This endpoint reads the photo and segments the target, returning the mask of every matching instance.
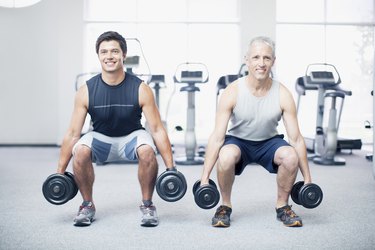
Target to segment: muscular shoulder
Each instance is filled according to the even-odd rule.
[[[76,105],[86,107],[84,108],[88,108],[88,89],[87,84],[83,84],[77,91],[75,97],[75,101]]]
[[[295,107],[295,105],[293,97],[291,93],[287,87],[284,84],[280,83],[279,82],[280,88],[280,105],[282,109],[282,110],[291,109],[291,108],[294,109]]]
[[[139,88],[139,103],[141,107],[149,103],[154,101],[152,89],[146,83],[142,82],[141,81]]]
[[[220,96],[219,106],[225,106],[226,108],[233,109],[236,103],[238,90],[238,79],[227,86],[222,93],[221,98]]]

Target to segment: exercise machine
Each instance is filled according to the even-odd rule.
[[[154,89],[155,101],[156,104],[160,111],[160,89],[166,87],[165,82],[165,75],[151,75],[148,85],[153,89]],[[167,125],[166,121],[162,119],[163,126],[167,129]],[[149,129],[147,121],[145,124],[146,130],[150,130]]]
[[[314,152],[313,156],[309,156],[309,159],[312,159],[314,163],[324,165],[345,165],[345,160],[334,155],[342,149],[361,149],[362,143],[360,139],[346,139],[338,138],[339,125],[344,103],[345,96],[353,95],[351,91],[345,90],[340,87],[341,79],[339,73],[334,65],[325,63],[316,63],[308,65],[304,76],[297,79],[295,87],[298,94],[297,111],[298,113],[301,96],[306,94],[306,91],[313,90],[318,92],[318,98],[316,120],[316,129],[314,138],[305,137],[306,146],[308,151]],[[328,99],[331,101],[328,116],[328,125],[323,128],[323,123],[325,107],[325,103]],[[339,109],[336,108],[337,100],[341,98]]]
[[[180,92],[187,92],[188,96],[187,101],[187,121],[185,135],[185,155],[175,159],[176,164],[185,165],[200,165],[204,163],[204,158],[198,154],[196,154],[196,148],[197,146],[195,130],[195,92],[200,91],[196,84],[202,84],[207,83],[209,78],[207,66],[202,63],[197,63],[185,62],[187,63],[182,63],[177,66],[176,71],[174,75],[174,82],[178,84],[188,84],[180,88]]]

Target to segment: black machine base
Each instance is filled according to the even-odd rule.
[[[361,139],[349,139],[339,138],[337,142],[337,152],[339,152],[342,150],[360,150],[362,147],[362,143]],[[304,137],[305,141],[306,147],[309,152],[314,152],[314,147],[315,139],[313,138]]]
[[[176,161],[175,159],[176,164],[181,165],[203,165],[204,161],[204,158],[199,156],[190,157],[182,156],[180,157],[176,157]]]
[[[366,157],[367,160],[372,161],[373,161],[373,154],[367,154]]]
[[[316,157],[313,157],[313,161],[315,164],[322,165],[337,165],[335,166],[341,165],[345,165],[346,163],[345,159],[337,157],[335,157],[332,159],[325,159],[318,156],[314,156]]]

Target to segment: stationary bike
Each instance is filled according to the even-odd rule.
[[[334,65],[323,63],[309,64],[304,76],[297,79],[296,86],[296,90],[298,94],[297,111],[298,111],[301,95],[305,95],[305,90],[318,90],[318,99],[316,123],[316,130],[315,137],[313,141],[313,146],[314,154],[308,158],[312,159],[314,163],[322,165],[346,165],[345,159],[340,158],[335,156],[337,151],[338,139],[337,135],[345,96],[350,96],[353,92],[342,89],[339,85],[341,81],[340,75]],[[329,111],[328,123],[327,127],[323,127],[324,109],[326,99],[330,99],[331,103]],[[336,108],[337,99],[341,99],[341,104],[338,111]]]
[[[199,84],[207,83],[209,78],[208,70],[205,64],[199,63],[192,63],[186,62],[178,65],[176,71],[174,75],[174,82],[181,84],[188,84],[180,88],[180,92],[186,91],[188,95],[187,104],[187,121],[185,135],[185,155],[175,159],[176,164],[185,165],[200,165],[204,163],[204,158],[202,157],[202,153],[198,154],[195,153],[197,145],[196,139],[195,128],[195,92],[201,90],[195,85],[201,83]]]

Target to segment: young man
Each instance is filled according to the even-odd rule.
[[[201,179],[202,185],[208,184],[209,177],[216,161],[218,180],[222,201],[222,205],[218,208],[212,220],[212,225],[216,227],[230,227],[230,216],[232,211],[231,194],[232,188],[236,175],[240,175],[246,166],[250,163],[258,163],[271,173],[277,173],[277,193],[276,210],[277,218],[287,226],[297,227],[302,226],[302,220],[295,213],[288,204],[289,195],[296,178],[298,168],[301,170],[305,183],[310,183],[311,179],[304,140],[300,132],[297,119],[295,104],[291,94],[285,86],[270,77],[271,69],[275,61],[275,51],[274,42],[266,37],[256,37],[250,42],[245,59],[249,74],[228,85],[222,94],[218,106],[214,130],[209,139],[207,147],[203,173]],[[277,130],[278,122],[282,117],[289,140],[289,144],[283,139],[283,135],[278,135]],[[232,122],[227,132],[228,121]]]
[[[172,168],[174,164],[170,143],[166,131],[161,122],[160,115],[155,103],[153,93],[149,86],[133,75],[124,72],[123,64],[127,51],[127,47],[125,39],[118,32],[108,31],[99,36],[96,42],[96,51],[102,68],[101,73],[88,80],[86,85],[82,86],[76,93],[74,109],[69,127],[63,139],[57,171],[62,175],[65,171],[73,155],[73,169],[76,182],[83,198],[83,202],[74,221],[75,226],[88,226],[94,220],[95,210],[93,195],[94,171],[92,161],[99,163],[105,163],[124,160],[138,160],[138,177],[140,184],[142,196],[142,204],[140,208],[142,213],[141,226],[158,226],[158,219],[155,207],[152,202],[152,197],[157,176],[158,168],[156,157],[156,146],[159,151],[167,168]],[[93,130],[80,138],[82,129],[87,113],[90,114],[93,124]],[[145,131],[141,124],[142,112],[148,122],[151,135]]]

